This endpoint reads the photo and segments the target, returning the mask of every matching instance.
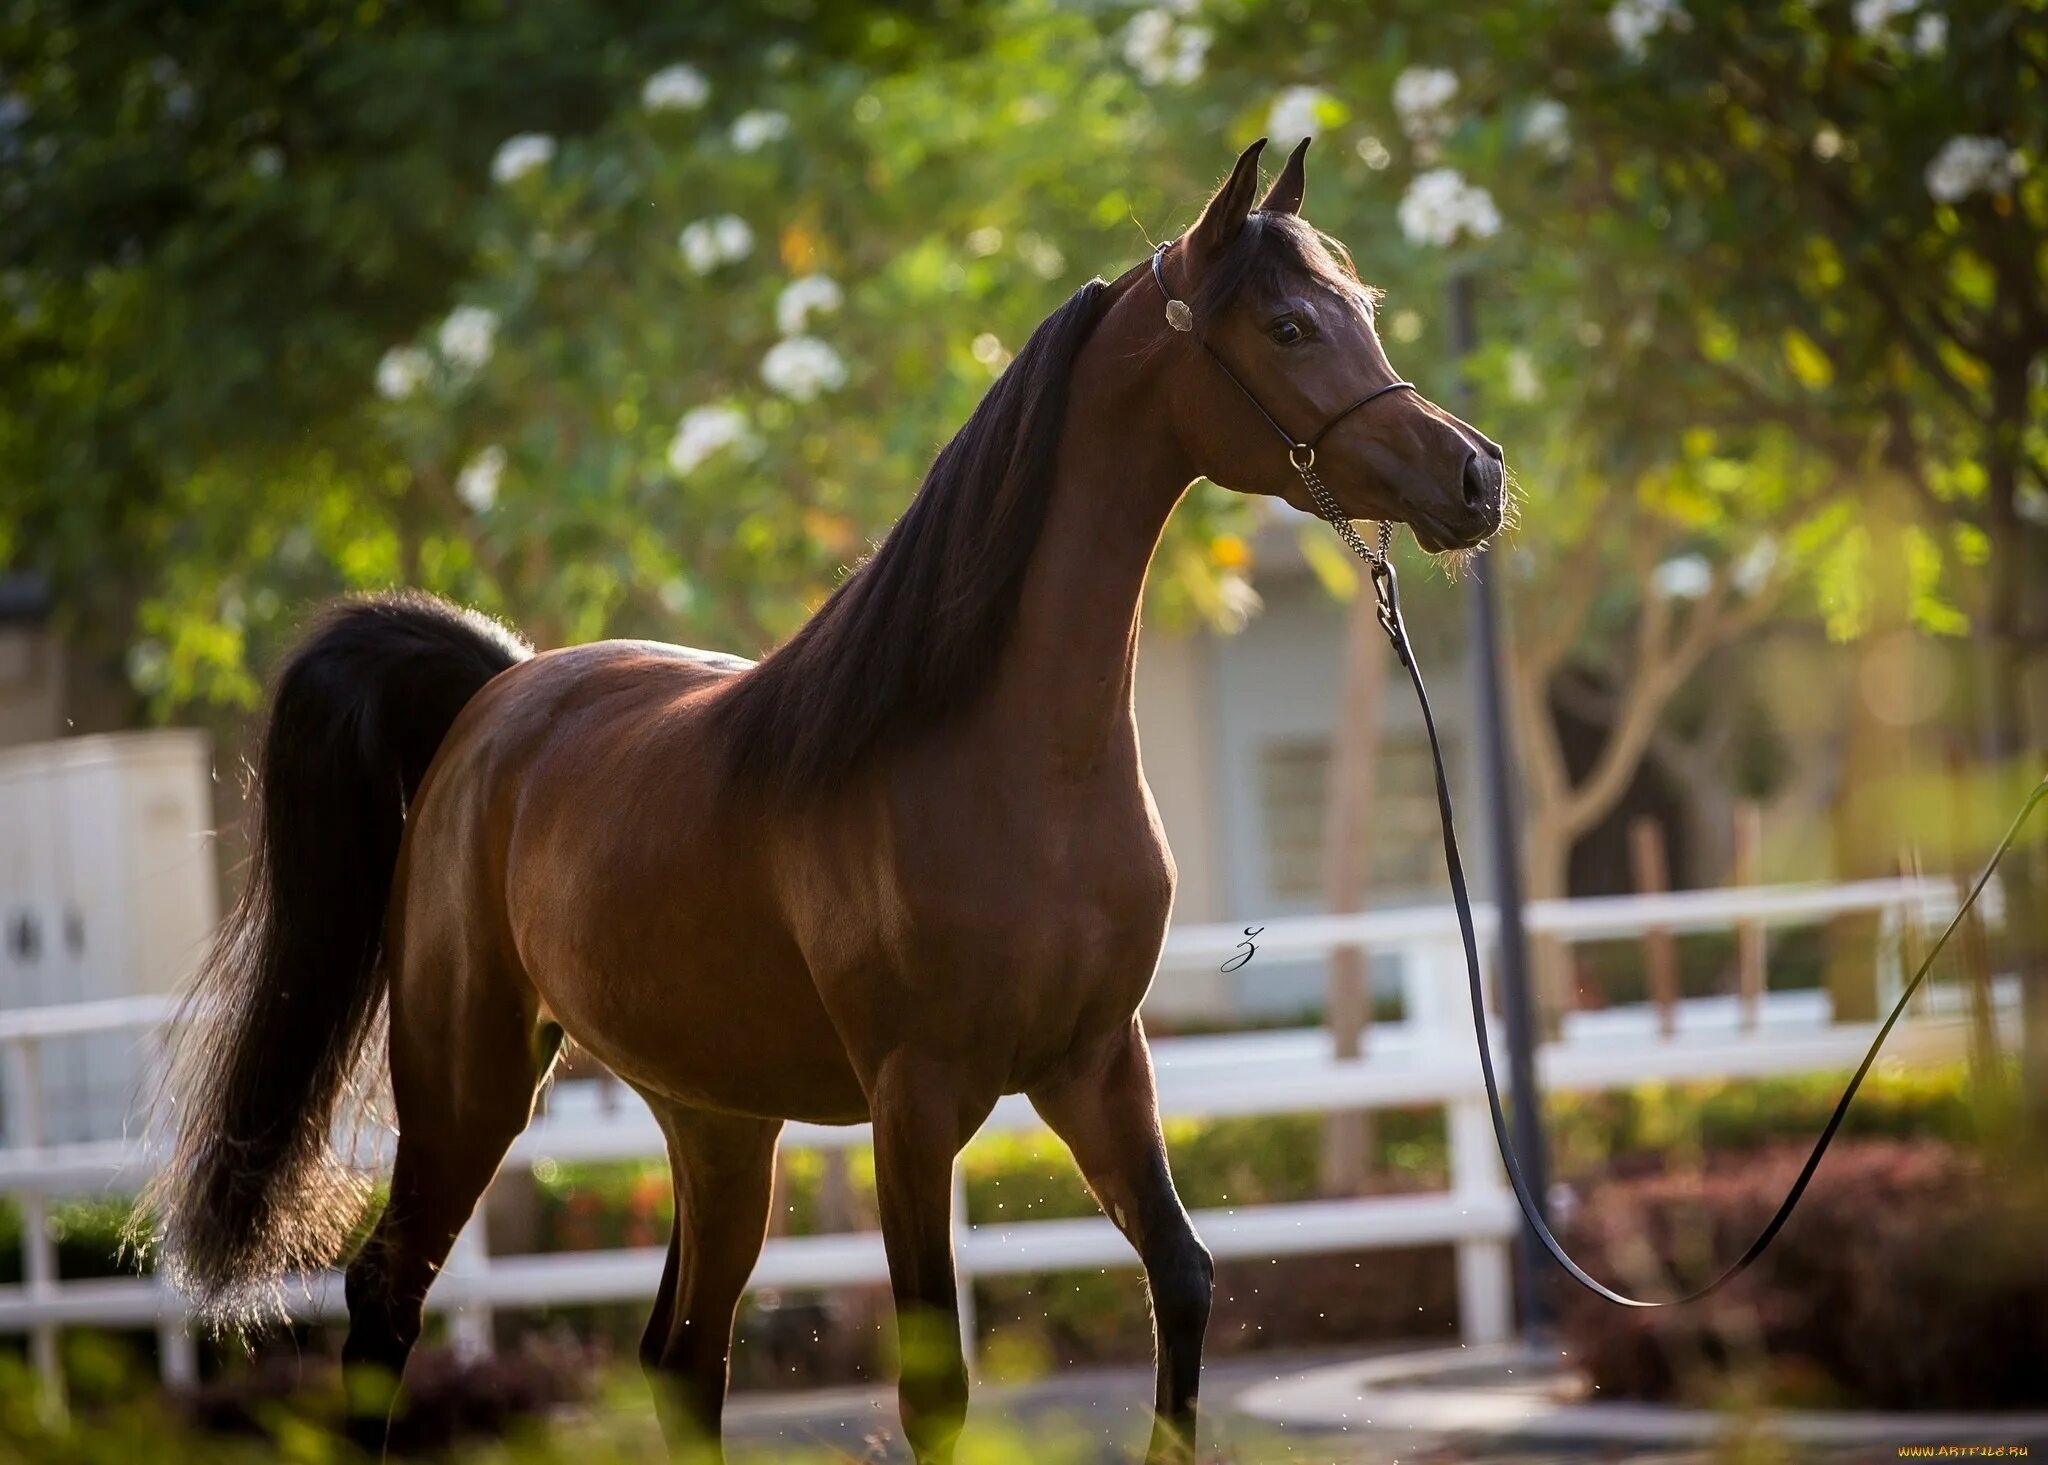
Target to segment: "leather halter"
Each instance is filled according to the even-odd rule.
[[[1313,466],[1316,446],[1340,423],[1356,411],[1380,397],[1396,391],[1417,391],[1412,383],[1398,379],[1370,390],[1334,415],[1311,437],[1297,440],[1273,415],[1212,347],[1203,333],[1194,329],[1192,311],[1172,293],[1164,280],[1162,262],[1167,251],[1176,241],[1169,241],[1157,248],[1151,259],[1151,271],[1156,284],[1168,303],[1168,322],[1178,331],[1189,333],[1287,446],[1290,460],[1298,470],[1304,471]]]

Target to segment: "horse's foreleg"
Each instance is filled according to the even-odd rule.
[[[900,1407],[906,1439],[920,1465],[947,1465],[967,1413],[968,1379],[962,1344],[952,1244],[952,1170],[958,1152],[993,1105],[993,1097],[968,1099],[976,1085],[957,1069],[898,1057],[884,1065],[871,1089],[877,1195],[897,1314]]]
[[[670,1450],[675,1457],[720,1458],[720,1421],[728,1383],[730,1349],[737,1306],[764,1242],[769,1216],[779,1121],[766,1121],[655,1104],[667,1139],[675,1184],[677,1216],[664,1283],[641,1348]]]
[[[1072,1078],[1029,1094],[1042,1117],[1069,1147],[1099,1203],[1140,1254],[1151,1294],[1157,1335],[1156,1418],[1147,1459],[1156,1462],[1189,1460],[1195,1454],[1196,1408],[1203,1342],[1212,1296],[1212,1264],[1174,1190],[1159,1122],[1153,1071],[1141,1028],[1135,1018],[1126,1034]]]

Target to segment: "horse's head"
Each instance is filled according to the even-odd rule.
[[[1192,229],[1155,257],[1155,273],[1168,298],[1159,305],[1186,346],[1171,363],[1167,392],[1177,431],[1202,474],[1232,489],[1278,496],[1303,511],[1318,512],[1301,467],[1311,467],[1344,517],[1407,522],[1426,549],[1442,551],[1476,545],[1503,522],[1505,480],[1502,449],[1492,440],[1399,381],[1375,330],[1375,293],[1358,279],[1343,249],[1301,219],[1306,139],[1294,152],[1262,202],[1253,207],[1262,141],[1247,149]]]

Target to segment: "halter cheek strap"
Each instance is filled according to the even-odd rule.
[[[1287,446],[1289,463],[1298,472],[1319,514],[1333,526],[1349,548],[1376,566],[1385,566],[1392,533],[1389,523],[1380,522],[1377,546],[1368,546],[1314,469],[1317,445],[1340,423],[1372,401],[1394,392],[1418,390],[1412,384],[1400,378],[1373,388],[1328,419],[1311,437],[1298,440],[1282,425],[1196,329],[1191,307],[1173,295],[1164,278],[1162,260],[1174,240],[1158,247],[1151,259],[1151,273],[1166,303],[1166,321],[1175,331],[1189,334]]]

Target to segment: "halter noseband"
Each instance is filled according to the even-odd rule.
[[[1377,546],[1368,546],[1314,469],[1317,445],[1341,422],[1369,403],[1392,392],[1417,390],[1412,383],[1398,379],[1370,390],[1330,418],[1313,436],[1300,441],[1286,430],[1213,348],[1201,332],[1196,331],[1192,309],[1170,291],[1163,277],[1162,259],[1175,240],[1159,246],[1151,258],[1151,273],[1166,303],[1166,322],[1177,332],[1191,335],[1226,377],[1286,444],[1289,463],[1299,473],[1320,515],[1332,525],[1349,548],[1373,567],[1375,578],[1388,571],[1387,554],[1393,532],[1390,523],[1380,521]]]

